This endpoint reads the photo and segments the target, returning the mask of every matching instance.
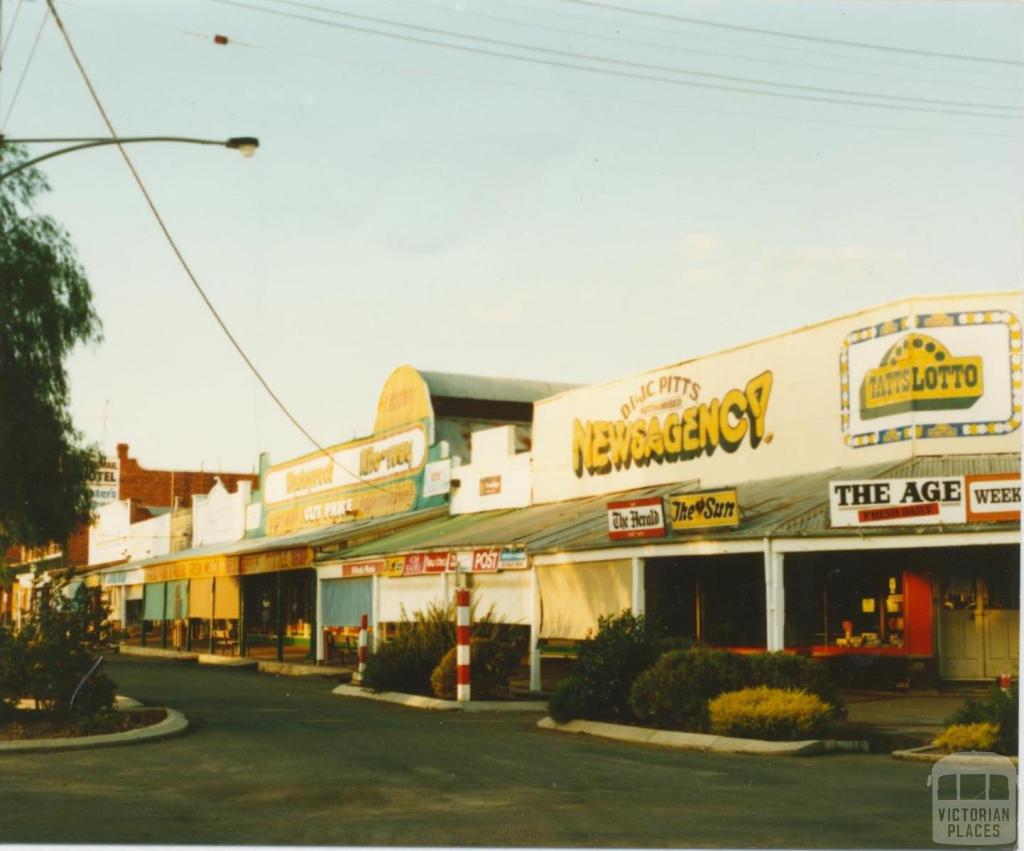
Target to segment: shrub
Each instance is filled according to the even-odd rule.
[[[998,736],[993,748],[999,753],[1014,756],[1018,753],[1019,713],[1019,698],[1018,683],[1012,683],[1008,692],[1004,692],[998,685],[994,684],[985,700],[970,699],[946,720],[946,725],[968,725],[982,723],[990,723],[998,726]]]
[[[520,657],[514,646],[487,639],[472,639],[470,649],[471,695],[474,700],[503,698],[509,696],[509,680],[518,667]],[[433,694],[439,698],[454,699],[456,695],[457,648],[452,648],[444,656],[432,672],[431,683]]]
[[[408,617],[403,609],[403,620],[399,625],[395,636],[383,644],[368,657],[362,685],[377,691],[396,691],[429,696],[433,694],[431,676],[445,654],[456,645],[455,603],[445,606],[432,602],[424,611],[414,611],[412,618]],[[471,610],[473,637],[508,643],[512,634],[511,626],[495,618],[493,605],[482,617],[475,616],[475,604]]]
[[[795,740],[818,736],[827,729],[832,720],[832,707],[816,695],[800,690],[769,688],[764,685],[721,694],[709,701],[708,710],[711,731],[720,735],[767,739]]]
[[[628,722],[634,720],[628,699],[634,680],[658,657],[653,633],[644,617],[634,615],[626,609],[620,615],[599,617],[597,633],[580,642],[577,649],[577,661],[568,678],[560,684],[552,696],[549,705],[552,717],[560,723],[579,717],[616,722]]]
[[[95,649],[107,639],[106,612],[84,587],[70,600],[63,592],[71,575],[67,574],[55,576],[49,587],[38,593],[34,612],[16,635],[7,630],[0,631],[0,703],[8,714],[22,697],[34,698],[41,711],[73,718],[87,717],[112,709],[116,686],[96,665]]]
[[[955,724],[949,725],[940,736],[936,738],[934,744],[942,748],[948,753],[960,751],[992,751],[996,749],[1000,733],[999,725],[991,722],[976,722],[978,723]]]
[[[637,678],[631,690],[630,701],[634,716],[641,724],[662,728],[700,731],[707,729],[707,701],[723,692],[738,690],[749,683],[751,665],[746,657],[726,651],[700,647],[666,653],[652,666]]]
[[[808,657],[778,652],[756,654],[749,656],[751,671],[749,686],[765,686],[777,689],[804,690],[819,697],[824,702],[832,706],[834,718],[846,717],[846,710],[836,686],[825,665]]]

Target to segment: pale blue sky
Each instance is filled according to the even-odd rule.
[[[657,2],[621,0],[614,5],[764,29],[1012,61],[1017,65],[924,57],[710,28],[558,0],[309,0],[311,6],[547,48],[712,74],[901,97],[994,105],[973,110],[1010,115],[1012,120],[779,99],[533,64],[403,41],[203,0],[59,0],[58,8],[120,134],[259,135],[263,147],[251,161],[215,148],[140,146],[129,149],[181,247],[225,319],[295,415],[325,445],[369,431],[380,386],[391,369],[405,362],[427,369],[590,383],[616,378],[908,295],[1022,287],[1024,10],[1021,4],[964,2]],[[39,206],[66,225],[89,274],[106,333],[102,345],[77,352],[70,363],[75,421],[90,439],[102,440],[104,401],[110,399],[107,444],[123,441],[149,466],[251,469],[261,449],[281,461],[310,448],[257,385],[204,308],[166,246],[116,150],[69,155],[45,164],[54,190]],[[49,21],[4,132],[10,137],[104,135],[104,128],[54,26]],[[45,7],[43,0],[22,0],[0,78],[0,119],[6,113]],[[362,21],[275,0],[252,0],[250,6],[521,55],[526,51]],[[670,78],[673,72],[601,64],[603,68]],[[1,0],[5,39],[19,0]],[[533,53],[556,62],[598,65],[596,61]],[[233,40],[226,48],[212,43],[215,32]]]

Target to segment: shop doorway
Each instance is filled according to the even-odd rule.
[[[650,559],[645,564],[645,614],[664,635],[691,639],[715,646],[759,650],[766,647],[766,613],[763,556],[759,553]]]
[[[315,571],[308,568],[242,577],[244,605],[244,644],[247,656],[293,662],[311,661],[311,643],[313,623],[315,616]]]
[[[1019,560],[1015,548],[993,547],[974,563],[961,565],[944,572],[940,579],[939,594],[939,627],[940,673],[945,680],[975,680],[995,678],[1005,671],[1016,675],[1019,664],[1018,648],[1019,634]]]

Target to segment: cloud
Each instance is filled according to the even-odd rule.
[[[700,260],[708,259],[716,253],[719,246],[719,239],[716,234],[705,232],[686,233],[681,240],[681,250],[684,256],[689,259]]]

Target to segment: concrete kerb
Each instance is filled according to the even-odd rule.
[[[809,740],[790,742],[768,741],[638,727],[585,720],[574,720],[561,725],[548,716],[537,722],[537,726],[542,729],[568,733],[584,734],[622,741],[706,752],[772,756],[809,756],[838,751],[856,751],[867,752],[867,742],[849,742],[830,740]]]
[[[915,748],[893,751],[891,755],[894,759],[905,761],[909,761],[934,763],[950,755],[949,753],[933,744]],[[1019,757],[1009,757],[1014,766],[1019,766]]]
[[[449,700],[396,692],[375,692],[358,686],[346,685],[339,685],[331,691],[335,695],[373,700],[414,708],[442,711],[487,712],[543,712],[547,710],[547,703],[543,701],[471,701],[464,703],[454,700]]]
[[[128,697],[116,696],[116,708],[120,711],[136,711],[147,708],[164,709],[166,716],[162,721],[149,726],[121,732],[79,737],[45,738],[11,741],[0,741],[0,753],[30,753],[90,749],[135,744],[165,739],[183,733],[188,727],[188,719],[179,710],[163,707],[145,707],[138,701]]]

